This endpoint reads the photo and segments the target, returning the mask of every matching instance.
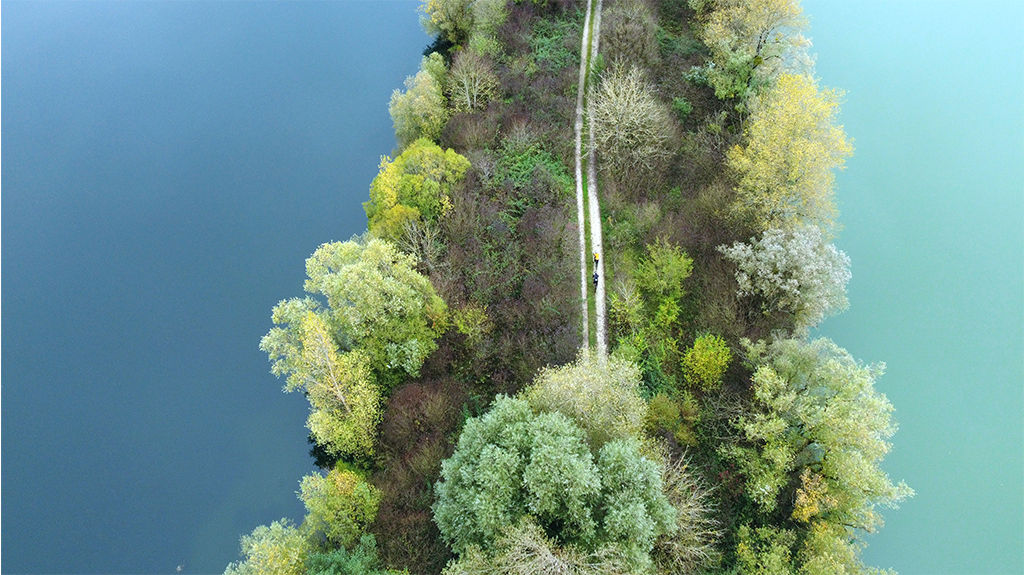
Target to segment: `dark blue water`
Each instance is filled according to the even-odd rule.
[[[312,468],[305,440],[306,403],[300,395],[284,396],[258,346],[277,300],[301,294],[305,260],[321,242],[346,239],[366,228],[361,205],[381,157],[395,145],[386,105],[391,92],[416,70],[427,38],[419,28],[415,2],[258,3],[242,2],[4,2],[2,6],[2,468],[2,564],[4,572],[121,573],[219,572],[237,556],[238,535],[283,516],[301,520],[302,506],[294,494],[301,476]]]

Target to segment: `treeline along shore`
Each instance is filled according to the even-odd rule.
[[[810,329],[845,307],[851,260],[831,243],[841,229],[833,197],[835,173],[852,153],[852,143],[836,120],[843,92],[823,86],[815,75],[805,16],[796,0],[428,0],[421,6],[423,26],[433,38],[419,69],[390,99],[397,147],[382,163],[364,204],[369,229],[348,241],[322,244],[306,262],[305,295],[280,301],[261,345],[287,392],[299,391],[309,401],[310,452],[321,472],[302,477],[297,492],[308,512],[300,522],[281,519],[241,537],[241,558],[225,574],[652,574],[657,573],[810,574],[875,572],[860,561],[864,535],[882,527],[880,511],[914,494],[879,469],[896,428],[892,405],[873,386],[885,366],[861,363],[830,339],[809,337]]]

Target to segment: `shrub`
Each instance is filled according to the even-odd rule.
[[[683,97],[677,97],[673,99],[672,107],[681,121],[685,121],[693,111],[693,107],[691,103]]]
[[[317,474],[307,475],[301,480],[299,496],[308,510],[302,528],[308,538],[318,547],[324,549],[352,546],[362,536],[365,529],[375,518],[381,499],[381,491],[355,473],[337,468],[328,473],[326,477]]]
[[[591,354],[581,354],[575,362],[558,368],[545,368],[540,371],[532,384],[524,390],[523,395],[534,409],[541,412],[556,411],[567,416],[586,432],[590,443],[594,448],[598,448],[612,439],[634,437],[640,432],[645,411],[644,401],[639,397],[640,374],[636,365],[613,357],[603,360]]]
[[[698,337],[691,348],[684,354],[682,362],[683,373],[690,384],[705,391],[709,391],[721,385],[723,376],[732,357],[731,351],[724,339],[719,336],[710,334],[703,334]]]

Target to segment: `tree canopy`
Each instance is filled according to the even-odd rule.
[[[308,292],[326,297],[327,307],[311,297],[282,301],[273,310],[272,318],[276,326],[262,339],[260,347],[273,360],[272,373],[287,376],[285,391],[303,391],[310,401],[311,411],[307,424],[316,440],[332,453],[366,457],[373,451],[376,425],[380,417],[380,384],[393,385],[403,375],[416,375],[424,359],[435,347],[434,340],[443,329],[446,307],[427,279],[413,269],[415,262],[383,240],[372,239],[324,244],[306,262],[308,278],[304,286]]]
[[[735,421],[745,440],[722,447],[723,456],[736,461],[746,478],[745,491],[765,516],[781,515],[795,521],[802,546],[796,546],[798,539],[762,529],[750,533],[752,537],[786,542],[799,564],[818,564],[846,556],[850,573],[861,570],[854,550],[858,531],[873,532],[882,524],[876,506],[892,506],[913,493],[903,482],[894,485],[878,465],[890,448],[887,440],[897,429],[891,419],[892,407],[888,400],[874,389],[874,381],[882,372],[883,366],[860,366],[847,352],[825,338],[809,342],[797,339],[781,339],[766,343],[748,345],[747,353],[753,367],[754,405],[750,413],[741,416]],[[844,550],[841,555],[829,554],[832,548]]]
[[[412,143],[393,161],[386,157],[382,158],[379,173],[371,183],[369,200],[363,204],[368,220],[368,230],[378,237],[392,242],[401,240],[408,223],[435,223],[445,212],[452,210],[450,195],[453,187],[461,181],[470,165],[468,160],[451,149],[445,150],[426,138],[421,138]]]
[[[493,554],[506,528],[531,515],[558,546],[571,545],[593,550],[611,545],[635,568],[649,568],[649,554],[657,537],[675,530],[676,513],[662,491],[660,465],[641,454],[639,445],[634,439],[617,439],[604,444],[595,460],[588,448],[584,432],[560,412],[535,414],[525,400],[498,396],[489,412],[467,422],[453,456],[442,464],[441,481],[437,486],[438,499],[434,506],[435,518],[443,536],[457,554],[472,553],[474,548]]]
[[[852,154],[852,146],[841,127],[834,123],[841,95],[837,90],[819,90],[815,81],[804,75],[785,74],[780,77],[775,85],[759,97],[745,128],[746,144],[733,147],[728,153],[728,165],[738,178],[736,211],[752,219],[754,226],[763,229],[776,228],[791,230],[802,224],[813,224],[829,229],[835,224],[836,211],[833,200],[834,170],[843,168],[846,157]]]

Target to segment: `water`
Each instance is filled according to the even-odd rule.
[[[271,3],[145,2],[7,2],[2,4],[3,378],[2,459],[2,552],[4,573],[119,573],[219,572],[238,555],[238,535],[283,516],[301,520],[302,506],[295,496],[300,477],[312,469],[303,429],[307,406],[300,395],[283,396],[257,343],[270,326],[270,309],[281,299],[301,294],[305,260],[321,242],[345,239],[366,228],[361,205],[381,157],[395,146],[386,104],[392,90],[416,69],[428,38],[419,28],[415,2]]]
[[[2,3],[3,316],[2,551],[4,572],[96,573],[218,572],[237,555],[237,535],[281,517],[301,518],[296,481],[312,467],[306,453],[303,398],[282,395],[257,344],[277,300],[302,293],[303,261],[321,242],[349,237],[366,226],[361,207],[380,157],[394,146],[386,105],[391,91],[416,69],[426,38],[418,27],[415,1],[320,3],[20,3]],[[1024,572],[1024,408],[1024,12],[1018,4],[806,1],[822,83],[848,90],[842,119],[858,150],[838,180],[844,230],[837,243],[854,258],[849,311],[823,324],[822,331],[863,360],[888,362],[879,386],[895,404],[901,428],[885,467],[894,479],[905,479],[919,494],[887,516],[887,525],[864,553],[868,564],[894,567],[905,574]]]
[[[803,5],[812,18],[811,34],[818,57],[817,71],[824,84],[847,90],[841,121],[855,141],[856,153],[837,180],[843,231],[836,244],[853,258],[849,311],[826,322],[820,330],[865,362],[886,361],[888,370],[877,384],[895,406],[900,428],[884,467],[894,479],[905,479],[918,493],[897,511],[886,511],[887,525],[869,540],[865,562],[907,573],[1024,573],[1024,220],[1024,4],[983,2],[835,2],[808,0]]]

